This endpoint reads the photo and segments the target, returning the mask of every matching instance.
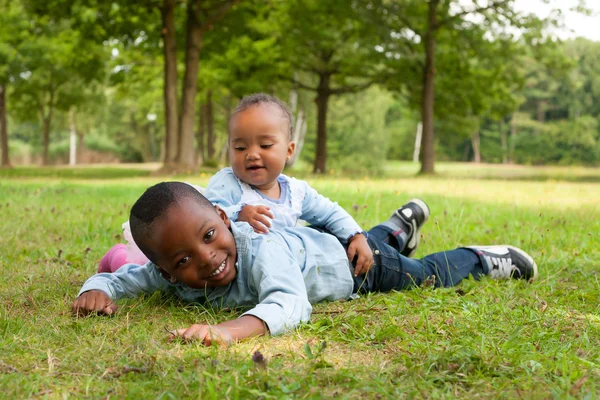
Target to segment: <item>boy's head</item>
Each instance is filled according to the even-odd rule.
[[[130,223],[132,235],[136,243],[142,251],[172,282],[177,281],[194,288],[225,286],[235,278],[237,270],[235,266],[237,254],[234,237],[229,229],[231,223],[224,211],[214,206],[192,186],[181,182],[162,182],[147,189],[132,207],[130,214]]]
[[[268,189],[277,183],[277,178],[294,152],[295,146],[291,134],[292,130],[291,115],[285,103],[273,96],[262,93],[258,93],[243,98],[231,117],[229,123],[229,149],[233,172],[241,180],[262,190]]]

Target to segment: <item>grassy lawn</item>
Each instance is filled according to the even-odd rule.
[[[148,185],[171,178],[154,176],[146,169],[104,167],[93,169],[20,169],[0,172],[0,384],[4,398],[310,398],[344,397],[349,398],[598,398],[600,394],[600,239],[600,171],[587,169],[540,169],[502,168],[441,165],[439,178],[414,178],[412,164],[391,164],[384,178],[305,177],[315,188],[350,211],[364,228],[370,228],[412,197],[420,197],[430,205],[432,217],[422,232],[424,238],[416,256],[464,245],[513,243],[525,249],[538,261],[540,276],[536,282],[482,280],[462,282],[457,288],[435,290],[425,287],[406,292],[369,295],[353,301],[316,305],[311,322],[284,336],[256,338],[223,349],[167,341],[165,329],[186,327],[197,321],[219,322],[239,315],[239,311],[215,311],[197,304],[189,305],[159,294],[121,302],[116,316],[75,319],[68,309],[83,282],[95,271],[98,260],[110,246],[121,241],[120,224],[127,219],[129,207]],[[180,178],[205,186],[208,173]],[[256,350],[264,355],[265,363],[252,361]]]

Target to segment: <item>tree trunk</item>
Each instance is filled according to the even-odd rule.
[[[7,87],[3,83],[0,87],[0,136],[1,158],[0,167],[10,167],[9,151],[8,142],[7,120],[6,99],[6,93]]]
[[[178,154],[177,160],[179,164],[190,167],[194,165],[194,129],[196,100],[198,85],[197,80],[199,68],[199,57],[202,34],[202,27],[199,20],[198,15],[200,4],[200,0],[189,0],[187,12],[187,33],[185,55],[185,68],[182,99],[182,110],[179,128],[180,130]]]
[[[437,21],[437,16],[436,12],[440,0],[431,0],[428,4],[428,22],[427,31],[425,37],[425,56],[424,76],[422,98],[422,110],[423,132],[422,143],[421,174],[434,174],[435,155],[434,142],[434,129],[433,124],[434,120],[435,72],[435,36]]]
[[[206,99],[206,112],[207,134],[207,158],[210,160],[214,160],[215,156],[215,147],[214,124],[214,116],[212,96],[212,90],[208,88]]]
[[[292,139],[296,144],[294,153],[290,159],[285,165],[292,167],[299,157],[303,148],[305,138],[307,129],[307,123],[304,114],[304,109],[300,108],[295,119],[295,123],[293,135]]]
[[[517,134],[516,115],[516,113],[513,113],[511,119],[510,135],[509,142],[509,160],[512,164],[513,163],[515,159],[514,150],[515,146],[515,142]]]
[[[422,140],[422,135],[423,125],[421,121],[419,121],[417,127],[415,141],[415,145],[413,155],[413,162],[417,163],[419,160],[421,148]]]
[[[200,165],[204,162],[205,144],[205,135],[206,113],[206,107],[204,103],[200,100],[199,104],[198,114],[199,112],[198,121],[198,127],[196,139],[197,141],[196,164]]]
[[[542,123],[546,122],[545,121],[545,115],[547,107],[547,102],[544,100],[538,100],[537,103],[537,120]]]
[[[176,161],[179,131],[178,124],[177,73],[177,61],[174,11],[176,0],[164,0],[163,7],[161,7],[163,44],[164,60],[164,73],[163,92],[165,112],[165,145],[164,162],[168,164]]]
[[[330,87],[330,75],[320,75],[319,85],[317,89],[317,96],[315,100],[317,107],[317,136],[316,153],[313,168],[313,173],[326,173],[327,147],[327,121],[328,101],[331,94]]]
[[[502,152],[502,163],[507,165],[509,161],[508,156],[508,152],[507,137],[504,125],[504,120],[501,119],[499,122],[499,129],[501,142]]]
[[[49,140],[51,125],[51,112],[49,112],[47,116],[42,115],[42,132],[43,138],[42,142],[43,144],[42,165],[49,165],[49,144],[50,138]]]
[[[229,131],[228,126],[229,126],[229,122],[231,118],[233,105],[233,97],[230,92],[226,98],[225,113],[225,131],[228,135]],[[223,152],[223,157],[220,157],[223,161],[226,166],[230,164],[228,148],[228,140],[226,140],[224,145],[225,149],[224,154]]]
[[[69,111],[69,125],[70,130],[69,141],[70,146],[69,147],[69,166],[75,166],[77,162],[77,137],[75,121],[75,107],[71,107]]]
[[[480,132],[479,130],[475,130],[473,134],[471,139],[473,151],[473,162],[476,163],[481,163],[480,142]]]

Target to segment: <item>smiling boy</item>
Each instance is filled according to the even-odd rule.
[[[148,189],[132,207],[130,217],[132,233],[141,250],[152,261],[145,265],[128,264],[114,273],[97,274],[86,281],[72,307],[74,313],[84,315],[93,312],[111,314],[117,310],[113,301],[159,290],[173,293],[186,301],[211,303],[215,307],[253,306],[240,317],[215,325],[195,324],[188,328],[177,330],[173,333],[185,339],[200,339],[204,344],[227,343],[257,335],[282,333],[309,319],[312,311],[311,303],[347,299],[354,293],[408,289],[434,277],[435,286],[453,286],[471,274],[476,279],[484,275],[500,278],[534,279],[537,274],[537,265],[524,251],[510,246],[470,247],[429,255],[420,260],[409,259],[400,254],[398,249],[376,239],[379,225],[369,231],[369,245],[373,251],[375,264],[366,275],[353,276],[353,266],[348,260],[345,248],[335,236],[306,227],[298,227],[273,230],[267,234],[257,234],[247,222],[232,223],[223,210],[214,206],[192,187],[181,182],[163,182]]]

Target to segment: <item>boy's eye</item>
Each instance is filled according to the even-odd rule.
[[[259,146],[264,149],[267,149],[272,147],[274,145],[272,144],[266,144]]]
[[[184,265],[188,262],[190,258],[189,256],[185,256],[178,261],[176,265],[176,268],[178,268]]]
[[[214,237],[215,233],[214,229],[210,229],[209,232],[208,230],[204,236],[204,241],[207,242],[211,240]]]
[[[233,150],[239,151],[243,151],[247,148],[241,146],[237,146],[233,148],[235,149]]]

